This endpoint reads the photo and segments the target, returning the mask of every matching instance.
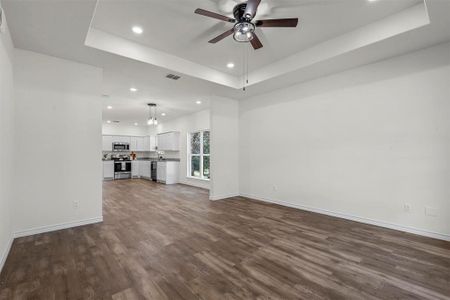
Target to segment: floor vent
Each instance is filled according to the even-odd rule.
[[[168,74],[167,76],[166,74],[166,78],[172,79],[173,80],[177,80],[181,78],[181,76],[176,75],[172,74]]]

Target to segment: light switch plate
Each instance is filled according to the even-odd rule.
[[[411,205],[408,203],[404,203],[404,211],[408,213],[411,212]]]

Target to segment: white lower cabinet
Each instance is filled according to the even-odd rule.
[[[166,162],[157,162],[157,181],[165,183],[166,179]]]
[[[161,183],[168,184],[175,184],[179,182],[179,161],[157,161],[157,181]],[[131,162],[132,164],[132,178],[136,178],[151,179],[151,160],[136,160]],[[103,180],[114,180],[114,161],[103,161]]]
[[[103,161],[103,179],[106,180],[110,180],[114,179],[114,161]]]
[[[139,171],[140,177],[147,178],[145,179],[150,179],[151,177],[151,162],[149,161],[139,161]]]
[[[169,184],[173,184],[178,183],[179,166],[179,162],[177,161],[158,161],[157,166],[157,181],[162,183]]]
[[[140,161],[132,161],[132,178],[136,178],[140,177]]]

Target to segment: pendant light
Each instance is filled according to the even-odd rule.
[[[156,117],[157,113],[156,110],[156,106],[158,106],[154,103],[148,103],[149,109],[149,117],[147,121],[147,124],[150,125],[154,125],[154,126],[158,125],[158,121]]]

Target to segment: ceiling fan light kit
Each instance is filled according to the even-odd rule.
[[[255,27],[255,25],[249,22],[243,22],[239,23],[234,24],[234,30],[233,39],[238,42],[248,42],[252,40],[254,35]]]
[[[261,0],[248,0],[247,2],[236,5],[233,10],[234,19],[209,11],[202,9],[196,9],[194,13],[235,24],[233,28],[210,40],[209,43],[216,43],[233,34],[233,39],[238,42],[250,42],[252,46],[255,50],[262,48],[263,46],[256,34],[255,31],[257,27],[297,27],[298,22],[298,18],[279,19],[259,20],[253,21],[254,18]]]

